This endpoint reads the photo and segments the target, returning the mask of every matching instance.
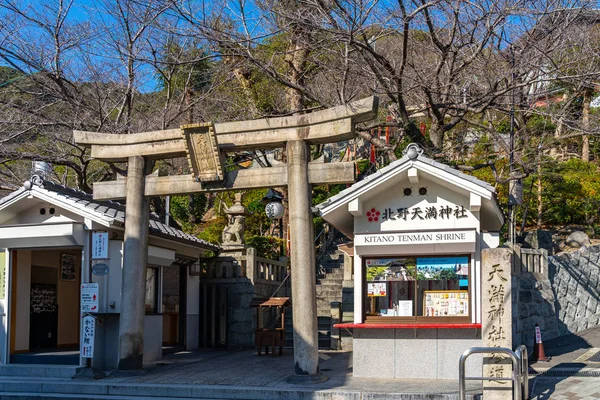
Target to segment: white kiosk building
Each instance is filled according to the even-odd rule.
[[[116,368],[120,310],[128,305],[121,302],[121,291],[125,208],[121,203],[93,200],[91,195],[51,183],[34,176],[31,182],[0,200],[0,309],[2,326],[0,330],[0,364],[45,364],[71,365],[55,371],[62,377],[74,374],[79,366],[86,365],[85,355],[80,350],[84,341],[82,318],[88,310],[96,317],[91,366],[104,369]],[[144,353],[144,362],[149,363],[162,359],[163,345],[184,349],[197,348],[199,343],[199,259],[207,252],[217,252],[218,247],[164,224],[157,217],[150,217],[148,264],[138,266],[146,270]],[[97,284],[96,309],[85,310],[82,293],[88,283]],[[106,236],[96,251],[106,254],[105,259],[93,260],[92,254],[94,233]]]
[[[337,328],[353,328],[353,370],[356,377],[443,379],[457,379],[459,356],[469,347],[481,346],[482,308],[481,250],[499,246],[499,232],[504,222],[503,215],[496,201],[494,188],[487,183],[423,156],[418,146],[413,144],[407,147],[403,157],[317,206],[324,219],[354,241],[354,323],[336,324]],[[472,358],[467,365],[468,375],[481,374],[481,359]]]

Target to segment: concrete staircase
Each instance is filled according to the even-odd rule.
[[[319,349],[326,350],[331,349],[331,317],[318,316],[318,339]],[[286,311],[285,322],[285,341],[284,348],[293,348],[293,319],[292,312],[291,308]]]
[[[336,249],[329,252],[323,256],[317,270],[322,272],[317,279],[316,291],[317,307],[319,349],[331,349],[332,322],[331,321],[331,302],[337,301],[342,303],[343,281],[343,273],[344,260],[343,253]],[[293,331],[292,314],[291,309],[286,312],[285,324],[286,332],[285,348],[293,348]],[[344,316],[344,318],[354,318],[350,314],[348,317]]]
[[[79,366],[61,365],[33,364],[6,364],[4,365],[0,365],[0,377],[10,377],[14,376],[18,377],[47,378],[71,378],[84,368]]]

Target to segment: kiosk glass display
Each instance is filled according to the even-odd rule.
[[[470,257],[465,255],[458,256],[430,257],[425,256],[382,258],[369,258],[365,260],[366,271],[366,319],[372,321],[390,322],[390,317],[399,317],[397,322],[425,322],[432,321],[443,322],[442,318],[447,318],[449,322],[458,322],[457,318],[468,319],[470,300],[469,275]]]

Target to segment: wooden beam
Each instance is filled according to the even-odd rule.
[[[286,186],[288,181],[286,164],[267,168],[256,168],[226,172],[224,183],[209,183],[203,185],[195,180],[192,175],[182,175],[161,177],[151,176],[146,177],[145,196],[160,196],[204,192],[214,192],[230,190],[243,190]],[[324,163],[309,163],[309,180],[312,185],[327,184],[341,184],[354,182],[355,167],[353,162]],[[94,183],[93,188],[94,199],[98,200],[121,199],[125,198],[126,192],[126,178],[115,181],[101,182]]]
[[[286,142],[292,140],[303,140],[311,144],[320,144],[346,140],[354,137],[354,124],[374,118],[377,112],[378,102],[376,96],[348,104],[312,113],[294,116],[213,124],[219,148],[222,151],[261,149],[283,147]],[[74,131],[75,143],[92,147],[92,157],[108,161],[124,161],[131,156],[143,156],[153,158],[163,158],[182,157],[186,155],[182,131],[186,126],[181,128],[132,134],[113,134],[79,131]]]

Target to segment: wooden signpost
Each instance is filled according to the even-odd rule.
[[[280,187],[288,186],[294,337],[294,358],[296,375],[309,377],[313,381],[319,375],[314,244],[311,205],[311,185],[349,183],[354,182],[354,164],[350,162],[328,163],[309,163],[309,145],[329,143],[354,138],[355,124],[373,119],[377,113],[378,101],[375,96],[345,105],[307,114],[257,120],[217,123],[190,124],[177,129],[131,134],[114,134],[74,131],[75,143],[91,146],[91,157],[107,161],[128,162],[128,178],[115,181],[94,183],[94,199],[126,199],[125,245],[122,294],[124,302],[133,306],[122,309],[120,320],[119,345],[119,369],[139,369],[142,365],[143,343],[144,283],[143,266],[146,262],[147,253],[139,250],[147,248],[148,197],[188,193]],[[225,171],[223,159],[225,153],[246,150],[261,150],[286,147],[288,165],[257,169]],[[159,177],[149,175],[149,160],[170,158],[187,156],[192,173],[188,175]]]

